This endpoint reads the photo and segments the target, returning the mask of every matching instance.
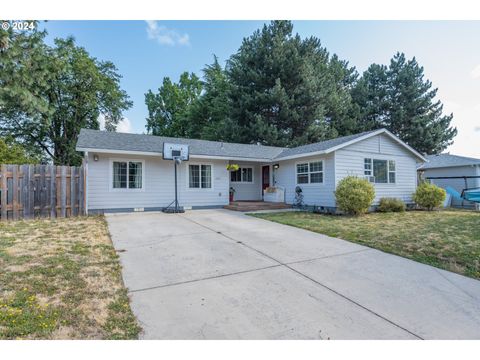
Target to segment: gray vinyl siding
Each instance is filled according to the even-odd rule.
[[[423,171],[423,178],[432,177],[441,177],[464,176],[476,176],[480,175],[480,167],[472,166],[460,166],[458,167],[449,167],[441,168],[427,169]],[[432,179],[431,182],[445,189],[448,186],[453,188],[460,193],[465,189],[466,184],[468,188],[475,187],[480,187],[480,179],[467,179],[467,185],[464,179]],[[462,202],[461,200],[453,199],[452,197],[452,206],[461,206],[466,204],[468,202]]]
[[[247,200],[262,200],[262,189],[261,166],[259,163],[237,162],[230,162],[237,164],[241,167],[249,167],[253,168],[253,183],[248,183],[230,182],[230,186],[235,189],[234,200],[240,200],[238,201]],[[230,172],[228,175],[230,176]]]
[[[299,186],[302,188],[304,197],[304,204],[309,205],[326,206],[331,207],[335,206],[335,201],[333,193],[335,186],[335,172],[334,153],[323,156],[314,156],[297,159],[288,160],[279,162],[280,167],[275,172],[276,185],[281,186],[285,188],[285,193],[286,203],[293,204],[295,197],[296,177],[296,164],[298,163],[323,160],[323,184],[300,184]]]
[[[385,135],[382,134],[356,143],[336,151],[335,157],[336,161],[336,184],[345,177],[350,175],[364,177],[364,158],[372,158],[386,160],[394,160],[396,165],[396,180],[395,184],[374,184],[376,193],[374,205],[378,203],[379,199],[383,197],[392,197],[399,198],[408,203],[412,203],[412,195],[416,188],[416,159],[408,150]]]
[[[172,161],[162,160],[160,156],[145,156],[110,154],[98,154],[99,160],[95,162],[92,153],[88,155],[88,208],[92,210],[136,208],[155,208],[167,206],[174,198],[174,173]],[[181,206],[219,206],[228,204],[228,188],[229,180],[226,168],[227,161],[219,160],[210,160],[200,161],[196,160],[182,163],[178,167],[178,185],[179,201]],[[139,160],[144,161],[144,188],[140,190],[111,190],[111,159],[128,160]],[[186,175],[188,170],[187,165],[194,163],[212,164],[212,189],[189,189]]]

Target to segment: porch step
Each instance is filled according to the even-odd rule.
[[[280,203],[253,201],[235,201],[223,207],[226,209],[237,211],[247,212],[254,211],[264,210],[268,210],[287,209],[292,206],[284,203]]]

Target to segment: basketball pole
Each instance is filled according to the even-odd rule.
[[[177,159],[175,159],[174,161],[174,165],[175,183],[175,213],[178,213],[178,205],[179,205],[178,201],[178,197],[177,180]]]

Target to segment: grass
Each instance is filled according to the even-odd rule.
[[[301,228],[354,242],[447,270],[475,278],[480,279],[480,213],[471,211],[410,211],[402,213],[372,213],[358,217],[326,215],[303,212],[293,212],[253,214],[253,216]]]
[[[118,256],[113,248],[104,218],[100,216],[49,220],[41,220],[0,223],[0,339],[136,339],[141,331],[130,308],[129,299],[123,284]]]

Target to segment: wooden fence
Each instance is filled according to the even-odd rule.
[[[67,217],[85,215],[85,172],[83,167],[58,166],[50,165],[1,165],[0,170],[0,221],[8,220],[29,219],[40,217]]]

